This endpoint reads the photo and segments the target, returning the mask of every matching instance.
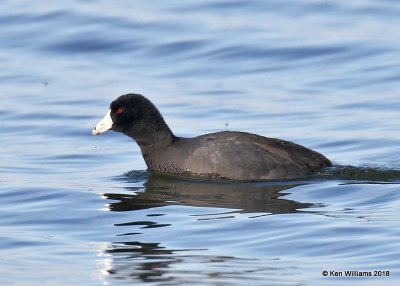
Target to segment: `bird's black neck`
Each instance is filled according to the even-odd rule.
[[[173,133],[160,114],[156,114],[160,116],[153,116],[152,120],[145,120],[146,124],[139,124],[139,126],[125,130],[123,133],[135,140],[141,149],[143,155],[150,154],[164,149],[170,145],[177,137]]]
[[[170,130],[166,130],[164,131],[160,131],[156,133],[147,133],[147,137],[134,138],[135,142],[136,141],[140,148],[142,152],[142,154],[146,154],[155,152],[156,151],[162,150],[169,146],[174,140],[176,138]]]

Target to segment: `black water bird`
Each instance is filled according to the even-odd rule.
[[[164,120],[158,109],[144,96],[137,94],[127,94],[119,97],[111,103],[110,108],[105,116],[94,128],[92,134],[97,135],[109,130],[121,132],[135,140],[139,146],[148,168],[153,171],[164,173],[198,177],[238,180],[278,180],[298,178],[313,174],[324,168],[332,165],[328,159],[319,153],[297,144],[279,139],[269,138],[254,134],[234,131],[226,131],[207,134],[192,138],[185,138],[175,136]]]

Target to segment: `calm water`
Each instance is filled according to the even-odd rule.
[[[319,0],[293,1],[74,1],[64,3],[53,1],[3,1],[0,13],[0,135],[0,285],[178,285],[399,285],[400,271],[400,2],[387,0],[325,1]],[[222,130],[238,130],[291,140],[317,150],[341,166],[304,181],[237,183],[188,181],[149,174],[136,144],[128,138],[112,132],[94,138],[90,131],[107,110],[109,103],[119,95],[128,92],[142,93],[156,103],[176,135],[191,136]],[[345,277],[345,270],[380,272],[378,277]],[[342,271],[343,277],[322,276],[325,271]]]

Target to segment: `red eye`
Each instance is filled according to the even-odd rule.
[[[121,108],[118,108],[116,112],[116,114],[121,114],[125,111]]]

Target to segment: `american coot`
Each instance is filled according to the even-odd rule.
[[[111,103],[110,108],[104,118],[97,124],[92,133],[94,135],[100,134],[109,129],[123,133],[136,141],[140,148],[144,159],[149,169],[157,172],[216,178],[223,178],[237,180],[276,180],[296,178],[312,174],[327,166],[331,166],[331,162],[321,154],[297,144],[279,139],[267,138],[259,135],[242,132],[228,131],[213,133],[191,138],[178,137],[174,135],[155,106],[144,96],[137,94],[127,94],[119,97]]]

